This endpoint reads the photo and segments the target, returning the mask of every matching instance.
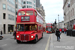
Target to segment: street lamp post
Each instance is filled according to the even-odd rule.
[[[70,15],[69,17],[69,27],[67,28],[71,29],[70,22]],[[70,8],[70,0],[69,0],[68,4],[68,8]]]
[[[57,28],[56,23],[57,25],[56,20],[56,18],[54,24],[55,30]]]
[[[60,28],[59,19],[59,13],[58,16],[58,28]]]
[[[15,22],[14,31],[16,28],[16,0],[15,1]]]
[[[69,17],[69,30],[70,28],[70,15]]]

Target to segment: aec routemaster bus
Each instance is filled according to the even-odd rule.
[[[16,25],[17,26],[16,29],[16,39],[17,43],[24,42],[32,41],[36,42],[41,38],[43,38],[43,18],[35,9],[31,8],[25,8],[23,9],[19,9],[17,14],[17,18]]]
[[[52,33],[52,24],[51,23],[47,23],[46,26],[46,33]]]

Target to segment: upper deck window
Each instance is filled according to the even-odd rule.
[[[21,16],[21,15],[25,15],[25,11],[20,11],[18,15]]]
[[[33,11],[26,11],[26,15],[33,15]]]

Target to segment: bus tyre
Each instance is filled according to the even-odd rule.
[[[18,44],[22,42],[18,40],[17,41]]]
[[[36,43],[38,40],[38,36],[36,36],[34,42]]]

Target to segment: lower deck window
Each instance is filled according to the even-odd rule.
[[[46,28],[47,31],[51,31],[51,28]]]
[[[33,31],[37,30],[37,25],[33,24],[18,24],[17,27],[17,31]]]

